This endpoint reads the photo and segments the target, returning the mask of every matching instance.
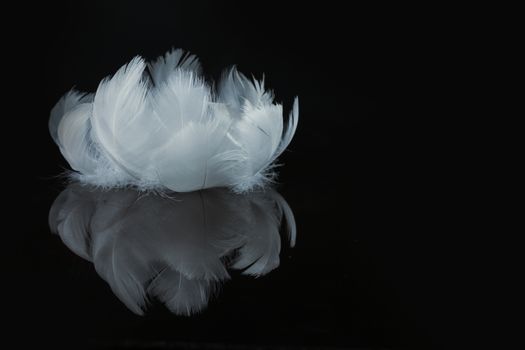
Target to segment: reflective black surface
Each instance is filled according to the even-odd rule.
[[[283,215],[292,246],[296,240],[296,229],[293,214],[286,201],[273,190],[243,194],[236,194],[221,188],[185,193],[142,193],[133,189],[103,190],[79,184],[72,184],[59,195],[52,206],[49,217],[51,230],[59,234],[65,245],[76,254],[93,263],[97,272],[110,286],[115,295],[135,314],[143,315],[152,302],[161,302],[174,314],[188,316],[206,309],[209,299],[217,294],[223,283],[230,278],[229,270],[235,270],[244,275],[259,277],[267,274],[279,266],[281,246],[280,228]]]
[[[465,25],[470,34],[461,37],[455,29],[446,34],[456,15],[460,23],[474,16],[470,10],[459,16],[455,7],[444,9],[370,3],[304,2],[134,1],[69,2],[25,4],[14,24],[3,32],[16,44],[3,55],[12,62],[4,67],[5,74],[13,75],[12,97],[4,98],[4,120],[16,124],[2,129],[9,144],[3,149],[4,198],[3,255],[8,274],[3,277],[6,334],[16,340],[15,348],[233,348],[366,348],[466,349],[495,343],[497,349],[524,330],[519,288],[505,286],[503,281],[521,282],[520,254],[511,254],[509,249],[523,246],[502,238],[503,231],[520,232],[484,226],[491,216],[472,209],[469,199],[483,203],[488,182],[475,183],[488,164],[469,177],[462,172],[474,154],[485,157],[477,142],[462,141],[474,132],[470,123],[464,130],[458,125],[471,106],[460,109],[446,104],[464,97],[464,71],[477,59],[458,63],[458,51],[467,46],[478,27]],[[269,269],[279,263],[279,267],[256,278],[242,273],[257,263],[237,269],[232,266],[241,261],[243,240],[268,225],[249,221],[253,227],[231,241],[204,244],[203,255],[211,258],[216,276],[224,276],[223,263],[230,278],[194,303],[192,317],[171,312],[162,293],[154,292],[155,277],[166,273],[166,281],[184,281],[179,264],[198,256],[183,255],[200,247],[201,238],[183,235],[195,230],[188,214],[179,214],[187,230],[159,230],[153,221],[157,212],[168,214],[164,199],[130,193],[133,205],[117,197],[115,211],[104,209],[104,195],[70,189],[60,175],[67,166],[47,131],[47,117],[59,97],[74,85],[80,90],[94,91],[99,81],[137,54],[152,59],[173,46],[184,48],[200,56],[207,76],[217,79],[226,66],[237,64],[240,71],[260,77],[265,73],[267,85],[285,102],[299,95],[300,119],[296,136],[282,158],[276,190],[292,208],[298,236],[292,249],[283,230],[279,254],[271,254]],[[51,233],[47,219],[55,199],[66,190],[65,204],[78,200],[78,221],[101,226],[88,232],[83,225],[66,237]],[[138,289],[126,292],[107,267],[110,256],[104,237],[123,245],[131,255],[115,255],[131,262],[130,277],[139,276]],[[167,257],[152,265],[154,270],[142,271],[137,261],[174,250],[184,258],[169,263],[177,268],[166,270]],[[236,201],[217,199],[220,208],[215,228],[236,219]],[[135,302],[134,292],[147,293],[146,308]],[[505,336],[496,335],[494,324],[507,324]],[[500,255],[516,260],[496,269]],[[489,248],[480,249],[480,239],[489,236]],[[159,236],[160,241],[143,238],[142,231]],[[491,287],[503,290],[503,298],[489,292]],[[172,234],[187,250],[173,244]],[[490,272],[502,277],[500,283],[490,277]],[[499,255],[496,246],[500,242],[505,245]],[[208,268],[195,271],[201,278]],[[131,212],[118,212],[119,204]],[[6,18],[16,15],[5,9]]]

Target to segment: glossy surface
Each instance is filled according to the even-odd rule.
[[[144,315],[151,303],[158,302],[164,304],[173,314],[189,316],[205,310],[210,298],[218,294],[222,284],[230,278],[229,270],[239,271],[244,275],[259,277],[267,274],[279,266],[281,246],[280,228],[283,215],[291,246],[296,242],[296,227],[292,212],[285,200],[273,190],[240,195],[221,188],[185,193],[142,193],[133,189],[103,190],[72,183],[56,199],[50,211],[49,218],[51,230],[58,234],[66,246],[77,255],[93,263],[99,276],[107,282],[117,297],[135,314]]]
[[[464,116],[466,109],[442,108],[445,101],[461,99],[466,88],[454,78],[464,76],[464,66],[455,74],[457,51],[444,39],[436,39],[449,24],[435,8],[420,11],[412,6],[306,2],[286,7],[282,1],[264,7],[258,2],[181,1],[145,2],[133,1],[45,2],[29,9],[25,2],[19,25],[6,31],[28,33],[18,40],[19,48],[6,51],[6,57],[17,61],[5,69],[18,84],[12,89],[18,99],[5,99],[7,121],[15,120],[16,128],[5,127],[4,138],[17,137],[3,150],[6,156],[3,204],[7,209],[3,225],[5,268],[13,274],[3,278],[8,335],[12,332],[23,349],[63,345],[68,349],[117,346],[124,348],[161,348],[193,347],[227,348],[232,344],[255,348],[311,347],[372,348],[471,348],[493,336],[500,348],[505,337],[495,337],[489,322],[502,323],[510,310],[523,319],[516,305],[501,305],[516,288],[505,288],[488,278],[487,271],[505,272],[514,263],[497,270],[493,264],[496,248],[478,249],[481,232],[471,225],[488,220],[480,212],[469,218],[467,198],[482,198],[484,185],[475,186],[475,196],[465,190],[474,180],[461,174],[461,167],[477,150],[477,142],[465,142],[469,151],[459,152],[452,140],[471,133],[471,126],[461,131],[455,112]],[[151,60],[173,46],[187,49],[201,57],[206,75],[217,80],[223,68],[235,63],[260,79],[265,72],[267,86],[278,92],[281,101],[292,101],[296,94],[300,99],[301,120],[290,148],[282,156],[277,189],[293,211],[297,229],[296,245],[292,249],[282,235],[278,268],[258,278],[246,276],[236,269],[227,270],[230,277],[208,301],[206,309],[190,317],[176,315],[154,297],[143,317],[135,314],[113,293],[104,269],[83,258],[72,252],[48,226],[48,214],[56,198],[67,187],[60,175],[67,166],[46,130],[49,112],[59,97],[76,83],[79,90],[95,91],[100,80],[139,53]],[[501,238],[500,230],[484,228],[491,242],[523,247]],[[482,293],[494,285],[505,291],[504,299]],[[487,317],[491,302],[502,313],[501,317]],[[521,269],[515,268],[508,280],[520,282]],[[521,323],[513,322],[510,329],[522,334]],[[122,221],[135,231],[135,221]],[[142,257],[141,246],[130,245]],[[129,220],[151,217],[137,214]],[[480,284],[473,283],[473,276],[479,276]],[[506,257],[520,258],[503,250]],[[436,13],[436,22],[427,20]],[[464,48],[469,39],[457,45]]]
[[[253,200],[217,191],[218,196],[204,201],[199,194],[186,194],[182,202],[152,195],[142,196],[132,191],[115,191],[103,194],[71,186],[61,193],[62,186],[57,184],[32,197],[40,211],[25,226],[22,255],[28,257],[17,268],[20,288],[18,310],[31,315],[23,326],[36,330],[45,342],[69,345],[81,343],[89,347],[109,345],[150,346],[154,344],[223,344],[282,346],[381,346],[385,344],[428,344],[431,340],[428,325],[419,321],[441,314],[439,298],[429,305],[427,298],[442,295],[434,281],[439,263],[433,246],[428,246],[428,237],[416,237],[419,233],[404,225],[404,219],[395,208],[400,202],[377,204],[375,192],[360,195],[360,207],[335,198],[348,196],[348,191],[302,191],[306,187],[284,186],[283,196],[293,211],[297,228],[295,247],[290,248],[288,236],[278,236],[278,216],[262,222],[253,213],[240,215],[238,210],[254,205]],[[67,208],[66,214],[81,217],[88,225],[61,237],[49,231],[47,221],[48,211],[58,194],[51,218],[67,215],[57,213],[57,207]],[[242,260],[243,246],[251,243],[270,249],[260,254],[268,264],[251,264],[253,258]],[[199,285],[189,285],[187,300],[177,299],[181,281],[188,282],[179,269],[199,277]],[[142,287],[128,293],[118,285],[127,281],[110,274],[117,269],[122,276],[140,277],[133,286]],[[276,206],[272,198],[257,208],[260,215],[270,215]],[[212,203],[206,213],[216,213],[202,226],[203,203]],[[165,281],[165,290],[155,289],[155,281]],[[143,292],[146,296],[147,304],[137,303]],[[260,276],[256,278],[241,273],[250,270]],[[118,257],[117,266],[109,263],[111,257]],[[52,328],[60,331],[49,331],[48,320],[53,319]],[[193,263],[194,270],[182,265],[189,261]],[[213,282],[202,282],[207,273]],[[258,231],[262,234],[262,240],[255,240]],[[108,253],[108,246],[120,254]],[[239,235],[238,227],[244,227],[243,235]],[[235,263],[246,267],[237,270]],[[240,219],[241,225],[230,225]],[[265,245],[273,239],[274,245]]]

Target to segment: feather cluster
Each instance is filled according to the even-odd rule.
[[[274,165],[277,158],[288,146],[296,130],[298,121],[298,101],[296,97],[286,125],[283,120],[283,106],[275,103],[273,95],[264,88],[264,81],[250,80],[233,68],[226,71],[215,89],[203,79],[199,62],[195,56],[178,49],[170,52],[149,64],[138,56],[117,71],[114,77],[103,79],[94,95],[71,91],[64,96],[52,110],[49,122],[50,133],[74,172],[72,176],[81,182],[103,187],[119,187],[132,185],[140,189],[168,189],[179,193],[215,187],[228,187],[239,193],[263,186],[275,176]]]
[[[211,297],[221,284],[230,277],[229,270],[237,270],[243,274],[257,277],[265,275],[279,266],[281,246],[280,226],[283,218],[288,229],[290,245],[295,245],[296,227],[292,211],[284,199],[275,191],[255,191],[245,194],[237,194],[223,188],[219,188],[176,194],[176,200],[153,193],[144,194],[133,189],[121,189],[106,191],[75,183],[68,186],[56,199],[50,211],[49,218],[50,227],[73,252],[94,264],[96,271],[110,286],[119,299],[134,313],[142,315],[151,301],[160,301],[176,314],[188,315],[203,310]]]

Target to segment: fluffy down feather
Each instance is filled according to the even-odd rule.
[[[94,95],[84,95],[75,91],[68,92],[52,110],[49,123],[50,133],[73,170],[73,177],[84,183],[105,187],[134,186],[142,190],[152,189],[185,192],[215,187],[228,187],[237,192],[243,192],[263,186],[274,178],[273,164],[290,143],[298,125],[298,101],[296,97],[286,127],[283,121],[283,110],[281,105],[274,102],[273,94],[265,90],[263,81],[250,80],[233,68],[224,73],[216,92],[200,75],[201,67],[195,56],[178,49],[169,52],[148,65],[138,56],[120,69],[114,76],[103,80]]]

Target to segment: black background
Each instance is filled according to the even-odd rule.
[[[28,184],[20,204],[14,205],[18,226],[14,246],[5,253],[14,264],[15,277],[10,284],[14,296],[9,300],[13,329],[23,332],[18,343],[64,344],[70,347],[115,345],[146,348],[169,342],[285,346],[327,346],[357,348],[449,348],[486,340],[477,327],[477,317],[486,312],[464,288],[472,275],[470,268],[460,263],[466,251],[457,234],[466,227],[455,227],[449,219],[461,216],[462,192],[448,198],[449,179],[458,176],[458,166],[467,158],[443,158],[457,132],[457,123],[443,109],[444,102],[456,99],[462,76],[449,80],[452,61],[457,62],[461,41],[447,41],[455,35],[445,35],[455,18],[442,16],[438,9],[378,5],[342,5],[337,2],[299,3],[176,1],[91,1],[39,5],[23,11],[13,30],[22,33],[9,57],[19,63],[5,66],[6,72],[18,76],[14,98],[7,102],[24,113],[13,117],[30,142],[17,145],[13,165],[21,170],[18,180]],[[73,86],[82,91],[95,91],[99,81],[139,54],[150,60],[173,47],[189,50],[200,58],[207,78],[217,79],[224,68],[236,64],[241,72],[263,77],[287,111],[296,95],[300,98],[300,125],[289,150],[283,155],[278,188],[293,209],[298,223],[298,246],[283,251],[280,269],[256,281],[240,276],[227,283],[218,297],[203,314],[190,318],[177,317],[160,308],[144,318],[134,315],[122,305],[89,263],[69,252],[47,228],[48,209],[65,184],[57,177],[67,165],[46,130],[49,111],[60,97]]]

